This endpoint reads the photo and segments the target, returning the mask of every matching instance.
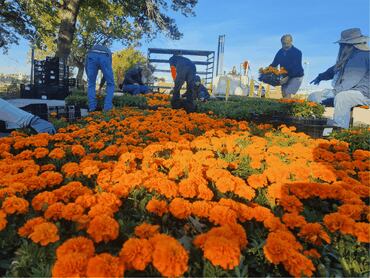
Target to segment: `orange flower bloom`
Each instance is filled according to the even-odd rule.
[[[332,232],[338,231],[338,230],[345,234],[352,234],[355,226],[355,221],[347,216],[339,213],[332,213],[327,215],[326,215],[323,220],[327,228]]]
[[[17,196],[14,196],[6,198],[2,205],[2,207],[3,211],[7,214],[15,214],[13,213],[20,214],[24,214],[28,212],[28,209],[29,205],[28,201],[22,198],[16,197]]]
[[[56,203],[49,205],[44,214],[44,217],[47,219],[57,220],[61,218],[63,209],[65,206],[64,204],[60,202],[56,202]]]
[[[366,243],[370,243],[370,225],[369,223],[365,223],[361,222],[360,223],[356,223],[354,227],[354,232],[353,234],[358,238],[356,239],[360,242]]]
[[[229,270],[233,269],[240,264],[240,249],[236,243],[236,242],[226,238],[222,237],[214,237],[210,236],[206,241],[204,247],[204,257],[208,259],[213,265],[217,266],[221,266],[224,270]]]
[[[2,231],[7,225],[6,213],[2,210],[0,210],[0,231]]]
[[[82,145],[74,145],[71,147],[71,151],[73,155],[77,156],[81,156],[81,157],[85,155],[86,154],[85,149]]]
[[[152,265],[159,271],[161,275],[169,277],[180,276],[184,274],[188,269],[188,254],[184,247],[175,239],[169,236],[162,234],[160,234],[155,236],[150,240],[154,247],[154,250],[152,256],[153,260]]]
[[[97,255],[89,259],[87,266],[86,275],[88,277],[123,277],[124,273],[124,265],[120,263],[120,262],[119,258],[113,256],[107,253],[104,253]]]
[[[57,200],[57,199],[54,193],[47,191],[45,191],[38,194],[33,198],[32,202],[32,206],[36,211],[45,210],[51,205],[55,203]]]
[[[62,149],[60,148],[56,148],[54,149],[50,152],[48,156],[53,159],[58,160],[60,160],[65,157],[65,151]]]
[[[297,227],[301,227],[305,225],[307,223],[305,220],[305,218],[297,213],[285,213],[282,218],[283,221],[287,227],[292,229]]]
[[[316,259],[319,259],[321,256],[321,254],[315,249],[309,249],[311,250],[306,250],[302,253],[306,256],[309,257]]]
[[[85,237],[76,237],[66,240],[63,244],[58,247],[56,251],[57,259],[60,259],[68,255],[78,254],[82,255],[87,258],[91,258],[94,254],[95,253],[95,249],[93,241]]]
[[[254,174],[250,176],[249,176],[247,180],[248,183],[251,187],[256,189],[259,188],[263,187],[267,185],[267,177],[265,175],[261,174]]]
[[[33,231],[29,236],[33,242],[38,243],[39,243],[43,246],[45,246],[49,244],[49,243],[53,243],[59,240],[58,229],[56,225],[52,223],[46,222],[34,226]]]
[[[64,256],[57,259],[52,269],[52,276],[55,277],[85,277],[86,275],[86,270],[88,262],[88,259],[84,254],[80,253],[69,253]]]
[[[163,214],[167,213],[168,209],[167,207],[167,203],[164,201],[158,200],[154,198],[147,203],[146,208],[148,212],[153,213],[159,216],[163,216]]]
[[[41,217],[37,217],[29,220],[20,228],[19,227],[18,234],[22,237],[28,237],[34,230],[34,228],[35,226],[46,222],[47,221],[43,218]]]
[[[109,216],[103,215],[99,216],[97,216],[93,218],[89,224],[89,226],[87,232],[94,240],[94,241],[98,243],[102,241],[106,243],[111,240],[113,240],[117,238],[119,233],[119,225],[117,221],[113,218]]]
[[[303,255],[298,252],[292,252],[288,259],[282,263],[287,271],[288,271],[290,275],[297,277],[306,276],[306,277],[310,277],[313,275],[313,271],[315,271],[315,267],[310,259],[309,259]]]
[[[191,203],[188,201],[180,198],[176,198],[172,200],[169,206],[169,210],[173,216],[179,219],[184,219],[190,216],[191,214]]]
[[[147,223],[143,223],[140,225],[135,227],[135,235],[141,238],[149,238],[159,233],[160,226],[158,225],[152,225]]]
[[[152,260],[152,256],[153,248],[149,241],[146,239],[142,239],[130,238],[124,243],[122,248],[120,252],[120,256],[121,262],[125,264],[128,269],[132,269],[139,270],[143,271]]]
[[[39,147],[41,148],[36,148],[33,153],[34,157],[38,159],[42,158],[48,155],[49,154],[49,150],[47,148],[43,148]]]
[[[313,244],[321,246],[323,240],[325,242],[330,244],[331,240],[328,234],[323,230],[322,226],[318,223],[308,223],[303,226],[300,231],[298,235],[306,241]]]
[[[83,214],[84,212],[84,208],[77,204],[73,203],[70,203],[65,206],[64,206],[62,210],[61,217],[67,220],[73,221],[77,221]]]

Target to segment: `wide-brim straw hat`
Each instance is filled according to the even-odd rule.
[[[369,51],[370,49],[368,45],[369,37],[362,34],[360,28],[350,28],[352,29],[348,29],[341,32],[341,36],[340,40],[339,40],[334,43],[346,44],[350,44],[357,48],[358,49],[366,51]]]

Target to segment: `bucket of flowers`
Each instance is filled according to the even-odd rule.
[[[284,67],[277,68],[270,66],[268,67],[259,69],[259,81],[260,81],[273,86],[278,86],[281,84],[281,80],[285,77],[287,76],[287,72]]]

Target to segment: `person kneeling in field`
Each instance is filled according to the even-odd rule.
[[[172,108],[175,109],[185,108],[186,112],[195,112],[194,97],[196,93],[196,87],[195,83],[196,77],[196,68],[194,63],[189,59],[179,55],[173,55],[169,60],[171,71],[172,76],[174,80],[174,87],[172,91],[173,97],[172,95],[171,104]],[[180,91],[182,87],[185,82],[187,83],[187,89],[186,100],[183,104],[180,97]]]
[[[354,106],[363,105],[370,105],[370,90],[369,61],[370,49],[367,43],[370,38],[361,34],[360,28],[352,28],[341,32],[341,39],[336,42],[340,45],[338,57],[335,65],[331,67],[323,73],[319,74],[311,83],[318,85],[323,80],[332,80],[333,89],[316,92],[309,95],[307,100],[323,104],[331,98],[334,98],[334,116],[333,121],[328,122],[331,126],[348,129],[350,124],[351,110]]]

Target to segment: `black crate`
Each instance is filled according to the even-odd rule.
[[[36,98],[34,87],[35,86],[30,84],[24,85],[26,84],[21,84],[20,89],[20,97],[24,99],[31,99]]]
[[[41,104],[30,104],[19,108],[21,109],[32,114],[41,118],[45,120],[48,120],[48,108],[47,104],[43,103]]]
[[[52,85],[42,85],[40,86],[35,86],[35,93],[37,98],[41,99],[45,99],[64,100],[69,94],[69,90],[68,86]]]

